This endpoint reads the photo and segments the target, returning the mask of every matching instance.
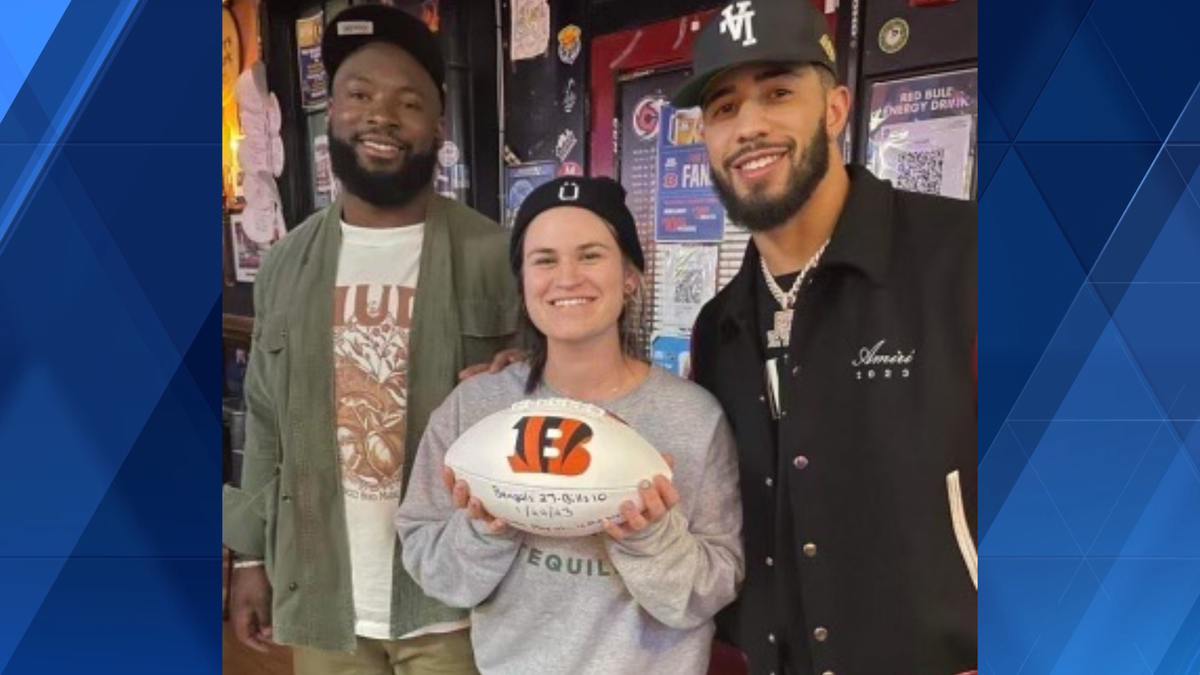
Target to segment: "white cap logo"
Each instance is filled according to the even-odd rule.
[[[374,35],[373,21],[365,20],[348,20],[338,22],[337,29],[338,36],[351,35]]]
[[[569,181],[563,183],[560,187],[558,194],[560,201],[576,201],[579,196],[579,185],[573,181]],[[572,189],[568,193],[568,188]]]
[[[752,46],[757,42],[754,36],[752,20],[756,13],[752,8],[752,2],[748,0],[743,0],[726,6],[722,12],[723,17],[719,27],[720,34],[728,33],[733,41],[741,41],[741,46],[746,47]]]

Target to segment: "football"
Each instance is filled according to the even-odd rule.
[[[568,399],[539,399],[518,402],[508,409],[490,415],[469,428],[451,445],[444,460],[493,516],[503,519],[511,526],[536,535],[559,537],[587,536],[602,531],[605,518],[620,523],[620,506],[626,499],[643,508],[637,485],[659,474],[671,479],[672,471],[658,451],[626,423],[601,408]]]

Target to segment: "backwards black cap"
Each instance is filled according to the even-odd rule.
[[[671,104],[679,109],[700,105],[703,92],[712,79],[726,70],[746,63],[763,62],[818,64],[836,74],[835,50],[825,17],[814,7],[811,0],[736,0],[730,2],[704,26],[693,44],[693,75],[672,97]]]
[[[445,65],[440,46],[436,37],[420,19],[398,8],[385,5],[371,4],[355,6],[338,13],[325,29],[322,39],[322,59],[329,77],[330,87],[337,71],[344,60],[360,47],[373,42],[385,42],[393,44],[408,52],[431,77],[440,95],[444,100]]]
[[[531,192],[521,204],[514,222],[510,245],[510,260],[514,274],[518,274],[521,268],[522,252],[522,235],[532,220],[541,213],[553,208],[565,206],[577,207],[591,211],[612,225],[619,245],[622,251],[640,271],[644,271],[645,263],[634,217],[625,204],[626,191],[619,183],[608,177],[591,178],[576,176],[558,178],[542,185]]]

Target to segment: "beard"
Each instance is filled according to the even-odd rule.
[[[345,190],[371,205],[379,207],[397,207],[406,205],[414,199],[418,193],[432,182],[437,159],[435,148],[420,153],[409,145],[408,155],[398,169],[388,172],[378,172],[367,169],[359,163],[353,144],[329,133],[329,151],[333,173],[341,182]]]
[[[825,128],[825,119],[823,115],[816,130],[796,163],[790,166],[783,193],[776,197],[767,196],[760,190],[752,189],[750,194],[744,197],[737,194],[730,178],[722,174],[710,165],[710,170],[714,186],[730,220],[753,232],[766,232],[781,226],[806,204],[827,172],[829,165],[829,138]],[[725,171],[731,171],[730,162],[726,162]],[[745,151],[752,151],[761,148],[749,147]],[[794,144],[788,149],[794,153]]]

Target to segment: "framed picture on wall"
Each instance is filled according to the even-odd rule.
[[[977,93],[977,70],[973,68],[895,80],[874,82],[870,86],[870,106],[865,164],[879,178],[890,181],[899,189],[967,200],[974,198],[976,177],[976,147],[978,116]]]

